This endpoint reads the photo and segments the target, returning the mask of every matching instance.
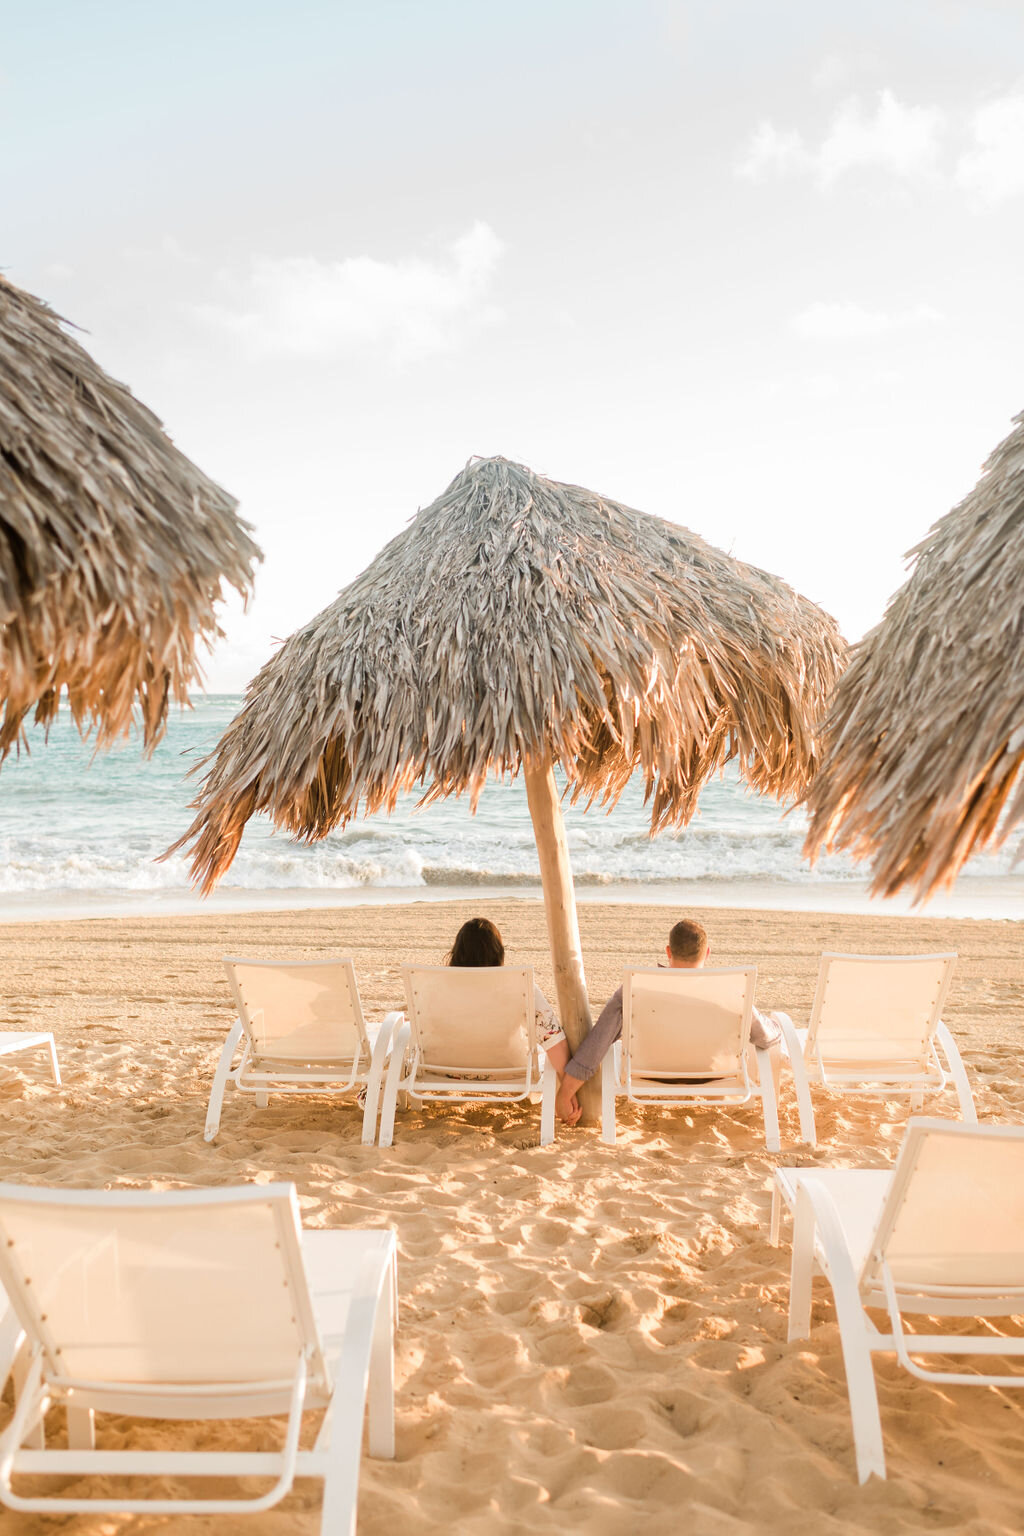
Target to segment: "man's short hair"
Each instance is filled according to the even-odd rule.
[[[681,919],[672,928],[669,935],[668,944],[672,957],[682,961],[699,960],[703,958],[708,948],[708,936],[706,930],[701,923],[690,919]]]

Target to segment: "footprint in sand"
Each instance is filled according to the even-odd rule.
[[[621,1391],[621,1380],[604,1366],[590,1364],[571,1366],[564,1389],[564,1396],[567,1403],[572,1407],[608,1402]]]
[[[612,1407],[594,1406],[583,1420],[580,1436],[584,1443],[605,1451],[613,1451],[635,1446],[642,1442],[649,1427],[649,1416],[640,1410],[616,1406]]]
[[[547,1248],[557,1247],[565,1242],[569,1229],[567,1223],[553,1220],[540,1220],[542,1221],[524,1223],[520,1230],[521,1239],[527,1244]]]

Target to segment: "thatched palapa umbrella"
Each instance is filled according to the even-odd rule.
[[[824,843],[872,860],[873,891],[888,895],[909,886],[920,901],[954,878],[974,849],[998,847],[1024,814],[1024,414],[1020,414],[1011,433],[991,455],[973,492],[936,524],[916,550],[912,576],[890,602],[883,620],[854,650],[849,668],[839,686],[823,732],[823,767],[808,796],[811,823],[805,851],[812,857]]]
[[[152,747],[163,730],[169,699],[186,702],[188,685],[199,679],[196,645],[219,634],[213,610],[224,581],[247,595],[259,550],[235,512],[236,502],[174,447],[155,416],[99,367],[43,303],[0,279],[0,761],[20,738],[23,720],[30,710],[46,725],[56,716],[63,688],[77,725],[95,724],[100,746],[129,730],[138,701],[145,747]]]
[[[465,792],[474,806],[488,776],[523,773],[537,839],[560,1014],[570,1043],[576,1047],[590,1026],[573,889],[554,767],[563,769],[572,798],[614,804],[634,770],[642,773],[652,808],[652,830],[690,819],[705,779],[733,756],[754,788],[781,796],[801,793],[816,762],[814,723],[839,670],[842,644],[833,620],[777,579],[722,554],[683,529],[498,458],[472,461],[327,609],[290,637],[251,683],[242,709],[222,737],[196,803],[196,819],[176,848],[193,841],[194,877],[207,892],[232,861],[248,817],[260,810],[297,837],[315,840],[361,813],[393,808],[401,791],[422,785],[426,801]]]

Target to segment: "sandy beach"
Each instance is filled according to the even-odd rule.
[[[401,1005],[400,963],[437,962],[463,918],[483,911],[503,929],[510,963],[533,964],[542,987],[553,995],[541,903],[516,900],[189,917],[34,923],[1,927],[2,1027],[54,1029],[64,1076],[63,1092],[51,1088],[42,1063],[0,1064],[0,1178],[81,1187],[171,1187],[294,1180],[307,1226],[392,1226],[398,1235],[400,1299],[396,1462],[362,1461],[358,1529],[367,1536],[586,1531],[609,1536],[635,1528],[651,1533],[927,1532],[1018,1533],[1024,1523],[1024,1399],[1001,1390],[931,1387],[880,1361],[878,1379],[890,1478],[858,1488],[839,1342],[826,1286],[818,1286],[812,1340],[787,1345],[788,1229],[778,1250],[768,1244],[769,1179],[777,1161],[880,1167],[892,1160],[906,1117],[905,1104],[816,1099],[820,1144],[814,1154],[798,1145],[794,1097],[784,1081],[782,1157],[768,1156],[756,1110],[620,1112],[619,1146],[603,1147],[595,1130],[560,1131],[553,1148],[538,1147],[538,1107],[443,1109],[400,1114],[393,1149],[361,1148],[355,1108],[276,1098],[265,1111],[229,1092],[216,1145],[202,1141],[212,1068],[232,1015],[220,957],[353,955],[368,1016]],[[1021,923],[716,910],[708,915],[713,964],[757,962],[759,1003],[806,1021],[821,950],[904,953],[957,949],[961,955],[946,1015],[973,1079],[981,1121],[1024,1120],[1019,1037],[1024,1008]],[[579,912],[591,999],[599,1006],[618,983],[624,964],[656,961],[669,919],[664,907],[584,905]],[[179,1527],[193,1532],[312,1536],[319,1530],[319,1486],[304,1482],[273,1512],[243,1520],[191,1518]],[[60,1521],[77,1535],[173,1528],[163,1518],[96,1515]],[[170,1426],[134,1427],[101,1420],[100,1444],[172,1444]],[[56,1521],[4,1513],[11,1536],[53,1531]],[[232,1430],[188,1427],[194,1444],[238,1444]],[[950,1095],[933,1112],[953,1115]]]

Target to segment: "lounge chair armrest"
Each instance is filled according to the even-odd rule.
[[[378,1143],[384,1148],[392,1144],[395,1112],[399,1087],[411,1036],[411,1023],[403,1016],[395,1028],[392,1037],[390,1058],[384,1088]]]
[[[404,1015],[398,1011],[391,1011],[384,1019],[377,1030],[374,1041],[365,1098],[361,1139],[362,1145],[372,1145],[377,1135],[378,1109],[385,1066],[392,1054],[395,1042],[395,1032],[404,1024]]]
[[[781,1032],[780,1044],[784,1056],[791,1061],[795,1058],[803,1059],[804,1045],[801,1035],[788,1014],[780,1010],[774,1010],[771,1016],[779,1025]]]
[[[781,1146],[774,1066],[774,1044],[767,1047],[754,1047],[758,1081],[765,1122],[766,1147],[769,1152],[776,1153],[781,1150]]]
[[[945,1056],[958,1098],[960,1105],[962,1118],[966,1123],[977,1124],[977,1114],[971,1087],[958,1046],[948,1027],[941,1019],[936,1026],[935,1037]]]
[[[236,1052],[243,1033],[243,1023],[237,1018],[228,1034],[221,1051],[214,1077],[208,1109],[204,1134],[204,1138],[208,1143],[215,1138],[219,1127],[221,1109],[225,1088]]]
[[[804,1045],[800,1035],[788,1014],[777,1009],[772,1015],[781,1028],[780,1046],[784,1059],[788,1061],[793,1077],[799,1116],[801,1139],[810,1146],[816,1146],[816,1129],[804,1057]]]
[[[394,1010],[386,1014],[379,1027],[373,1046],[373,1055],[374,1061],[381,1058],[385,1060],[390,1056],[393,1045],[393,1039],[395,1031],[404,1020],[404,1014],[398,1010]]]
[[[794,1221],[789,1340],[808,1336],[810,1317],[810,1291],[816,1252],[832,1288],[839,1327],[854,1433],[858,1479],[863,1484],[872,1473],[885,1477],[885,1461],[867,1321],[859,1290],[858,1279],[834,1199],[827,1188],[811,1174],[802,1176],[798,1184]]]
[[[404,1014],[398,1014],[392,1041],[392,1055],[400,1051],[404,1053],[408,1046],[411,1036],[411,1024]]]

